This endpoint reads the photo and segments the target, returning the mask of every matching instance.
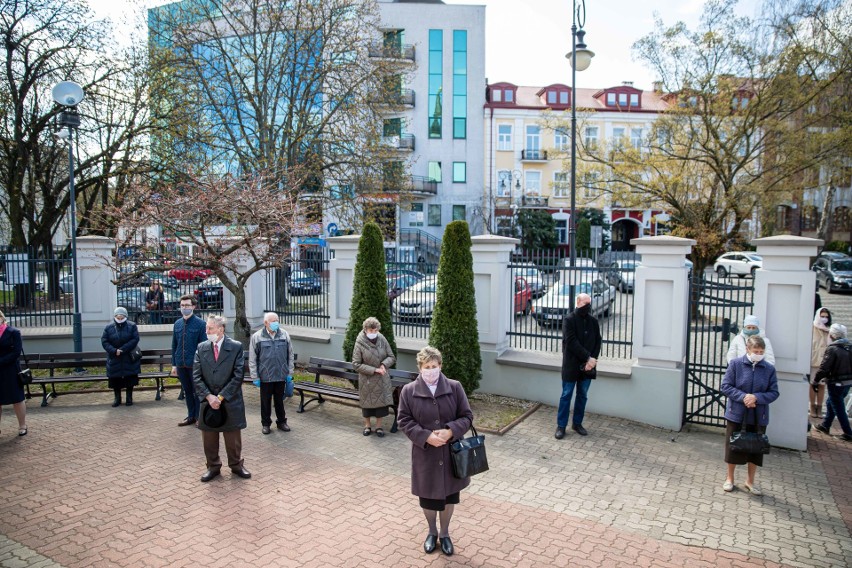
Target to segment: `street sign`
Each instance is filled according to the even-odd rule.
[[[592,227],[591,225],[590,244],[591,247],[597,249],[602,247],[602,235],[603,231],[602,226],[594,225]]]

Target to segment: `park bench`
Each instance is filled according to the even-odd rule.
[[[324,401],[323,396],[328,396],[355,401],[359,401],[359,392],[357,388],[359,376],[350,362],[315,357],[311,357],[306,368],[307,373],[313,373],[315,377],[314,381],[294,381],[294,390],[299,393],[300,399],[298,413],[303,413],[308,404],[315,401],[321,405]],[[400,391],[402,387],[415,379],[418,373],[390,368],[389,373],[393,390],[393,403],[392,407],[394,418],[390,432],[397,432],[397,423],[396,418]],[[340,387],[324,384],[319,379],[324,376],[348,380],[355,388]],[[314,394],[306,402],[305,393]]]
[[[32,398],[30,387],[40,386],[42,390],[42,399],[41,406],[47,406],[51,397],[55,398],[59,396],[54,385],[61,383],[78,383],[108,381],[106,373],[106,354],[103,350],[94,352],[69,352],[28,354],[20,359],[21,366],[34,370],[49,370],[48,376],[43,376],[39,373],[34,373],[33,380],[27,387],[26,398]],[[171,349],[156,349],[154,350],[142,350],[141,364],[144,372],[139,374],[139,379],[154,379],[156,383],[156,400],[160,400],[164,389],[163,380],[171,374]],[[88,391],[82,390],[63,391],[61,394],[79,394]],[[144,367],[156,366],[158,370],[145,372]],[[85,369],[85,372],[77,372],[76,369]]]

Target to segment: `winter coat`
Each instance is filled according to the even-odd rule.
[[[440,374],[434,396],[421,377],[403,387],[399,400],[398,426],[412,442],[411,461],[412,469],[411,490],[414,495],[428,499],[441,500],[469,486],[470,478],[458,479],[453,476],[450,453],[450,443],[435,448],[426,442],[433,430],[448,428],[452,430],[454,440],[461,439],[470,428],[473,420],[473,415],[466,396],[460,383]]]
[[[362,330],[357,337],[353,351],[352,360],[353,365],[359,376],[359,390],[360,406],[365,409],[381,408],[393,405],[392,385],[389,373],[382,375],[376,374],[376,369],[382,365],[388,370],[395,364],[396,359],[389,343],[383,335],[379,332],[375,345],[366,337],[366,333]]]
[[[829,333],[827,329],[826,330],[813,326],[811,357],[810,367],[815,368],[820,367],[830,341]]]
[[[746,423],[754,423],[754,412],[756,411],[759,425],[766,426],[769,421],[769,410],[768,405],[778,399],[779,393],[775,367],[764,360],[754,364],[744,356],[734,360],[729,364],[722,382],[720,390],[727,398],[725,418],[730,421],[737,423],[742,423],[745,417]],[[757,399],[757,405],[755,409],[747,409],[742,401],[747,394],[754,394]]]
[[[258,379],[262,382],[284,382],[288,375],[292,375],[294,368],[294,355],[291,341],[288,333],[279,327],[274,337],[270,336],[265,326],[251,336],[249,348],[249,371],[251,379]]]
[[[202,319],[194,315],[186,319],[182,317],[175,322],[173,328],[172,351],[172,365],[176,367],[186,367],[191,368],[193,365],[196,351],[198,346],[206,340],[206,324]]]
[[[21,369],[20,360],[22,349],[22,338],[20,330],[8,325],[0,338],[0,405],[17,403],[22,402],[25,398],[24,390],[18,379],[18,373]]]
[[[208,404],[206,397],[210,394],[224,396],[222,404],[226,408],[227,418],[225,424],[218,428],[208,427],[201,418],[198,423],[198,429],[219,432],[238,430],[246,428],[245,407],[242,390],[244,371],[244,354],[242,344],[226,336],[220,349],[218,361],[214,357],[213,344],[208,340],[199,345],[195,357],[193,371],[193,381],[195,394],[201,403],[199,417],[203,417]]]
[[[150,310],[157,310],[162,311],[164,307],[164,293],[162,288],[158,288],[157,290],[151,290],[149,289],[146,293],[145,302],[146,300],[146,308]],[[152,305],[154,307],[148,307]]]
[[[121,324],[113,323],[107,325],[104,329],[101,340],[102,345],[107,354],[107,377],[114,378],[137,376],[141,371],[141,361],[132,361],[130,357],[131,353],[137,346],[140,340],[137,325],[127,320]],[[120,356],[115,355],[117,350],[121,350]]]
[[[572,312],[564,319],[562,349],[563,353],[562,376],[562,381],[574,381],[596,378],[596,368],[588,372],[581,369],[587,362],[589,358],[598,358],[601,350],[602,338],[598,321],[594,316],[588,315],[584,317]]]
[[[746,346],[747,337],[742,333],[738,333],[731,342],[726,357],[729,365],[735,359],[743,357],[747,353]],[[772,346],[771,341],[766,337],[763,329],[760,328],[757,335],[763,339],[765,344],[764,357],[764,361],[774,366],[775,362],[774,352]]]
[[[816,381],[824,380],[826,383],[846,386],[852,384],[852,343],[847,339],[839,339],[829,344],[825,351],[825,355],[819,366],[819,370],[816,375]]]

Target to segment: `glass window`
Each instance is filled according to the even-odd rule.
[[[511,194],[511,172],[507,170],[501,170],[497,172],[497,188],[499,197],[509,197]]]
[[[429,161],[428,164],[428,175],[429,179],[435,182],[440,183],[442,182],[441,162],[437,161]]]
[[[614,93],[607,93],[606,102],[607,106],[615,106],[616,104],[616,94]]]
[[[424,203],[412,203],[411,205],[409,217],[409,226],[414,227],[420,227],[424,225]]]
[[[453,37],[453,139],[466,139],[467,95],[467,30],[453,30]]]
[[[466,183],[466,162],[453,162],[453,183]]]
[[[550,104],[556,104],[557,100],[557,92],[555,91],[547,91],[546,95],[547,97],[547,103]]]
[[[554,146],[556,150],[563,151],[568,151],[570,143],[570,139],[569,132],[558,128],[555,132],[554,141]]]
[[[502,124],[498,126],[498,151],[512,151],[512,125]]]
[[[491,94],[491,101],[494,102],[502,102],[502,90],[498,89],[492,89]]]
[[[627,93],[619,93],[618,96],[618,102],[620,106],[627,106],[628,101],[628,97]]]
[[[526,156],[530,159],[539,159],[541,146],[540,137],[540,127],[537,125],[526,125]]]
[[[640,149],[642,144],[643,130],[642,128],[631,128],[631,145],[636,149]]]
[[[587,148],[596,148],[598,140],[599,128],[597,127],[586,127],[585,129],[584,142]]]
[[[569,104],[569,102],[568,91],[560,91],[559,94],[559,103],[565,105]]]
[[[570,172],[555,172],[554,175],[553,191],[552,193],[554,197],[566,197],[570,196]]]
[[[442,99],[443,67],[443,31],[438,29],[430,29],[429,34],[428,79],[428,126],[429,138],[438,139],[442,138],[442,125],[443,103]]]
[[[630,106],[633,107],[639,107],[639,95],[635,93],[634,94],[630,94]]]
[[[393,118],[391,119],[385,119],[383,126],[383,136],[387,137],[396,136],[400,136],[402,129],[402,118]]]
[[[514,98],[514,91],[508,89],[504,91],[504,98],[505,102],[513,102]]]
[[[527,171],[525,174],[525,189],[524,194],[531,196],[541,196],[541,172],[537,171]]]
[[[466,209],[465,205],[452,205],[452,221],[459,221],[457,220],[466,221]]]
[[[561,244],[568,244],[568,235],[567,220],[563,219],[557,219],[555,222],[556,227],[557,241]]]
[[[430,204],[428,207],[428,226],[442,226],[441,215],[441,204]]]
[[[625,128],[613,128],[613,147],[617,148],[621,148],[623,145],[623,139],[625,136]]]

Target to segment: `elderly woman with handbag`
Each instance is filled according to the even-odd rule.
[[[732,436],[742,430],[748,433],[764,434],[769,421],[769,404],[775,401],[779,395],[776,373],[774,366],[764,361],[765,341],[761,336],[753,335],[746,340],[746,354],[731,361],[728,366],[720,390],[727,398],[725,417],[727,421],[725,451],[725,460],[727,464],[727,476],[723,486],[725,493],[734,490],[734,473],[737,465],[747,464],[747,480],[744,486],[753,495],[762,495],[761,491],[755,483],[756,468],[763,465],[763,453],[740,453],[732,444]]]
[[[389,370],[397,362],[388,340],[380,333],[381,325],[377,318],[369,317],[363,323],[363,328],[356,339],[351,361],[359,376],[359,397],[364,423],[363,435],[368,437],[372,432],[370,418],[375,416],[376,432],[377,437],[383,437],[382,419],[389,414],[388,408],[393,405],[393,393]]]
[[[460,491],[469,485],[470,477],[456,478],[452,472],[450,444],[453,440],[461,440],[472,425],[473,415],[463,388],[459,382],[448,378],[441,372],[442,358],[441,352],[432,347],[425,347],[416,356],[420,374],[413,382],[403,386],[400,397],[398,415],[398,426],[412,442],[412,493],[418,497],[428,524],[429,531],[423,547],[426,553],[432,553],[440,541],[441,551],[449,557],[455,551],[449,533],[449,524],[454,511],[454,506],[460,502]],[[440,534],[437,528],[437,518],[440,513],[441,524]]]
[[[12,404],[18,421],[18,435],[23,436],[27,434],[25,392],[17,374],[21,371],[19,360],[22,352],[22,340],[20,330],[8,325],[4,314],[0,310],[0,412],[3,405]]]
[[[126,388],[126,406],[133,406],[133,387],[138,385],[139,380],[138,376],[141,370],[141,365],[134,352],[139,343],[140,339],[136,324],[128,320],[128,311],[123,307],[117,307],[114,311],[114,322],[105,326],[101,340],[102,345],[107,354],[107,373],[109,387],[113,389],[115,396],[112,406],[117,407],[121,405],[121,390]]]

